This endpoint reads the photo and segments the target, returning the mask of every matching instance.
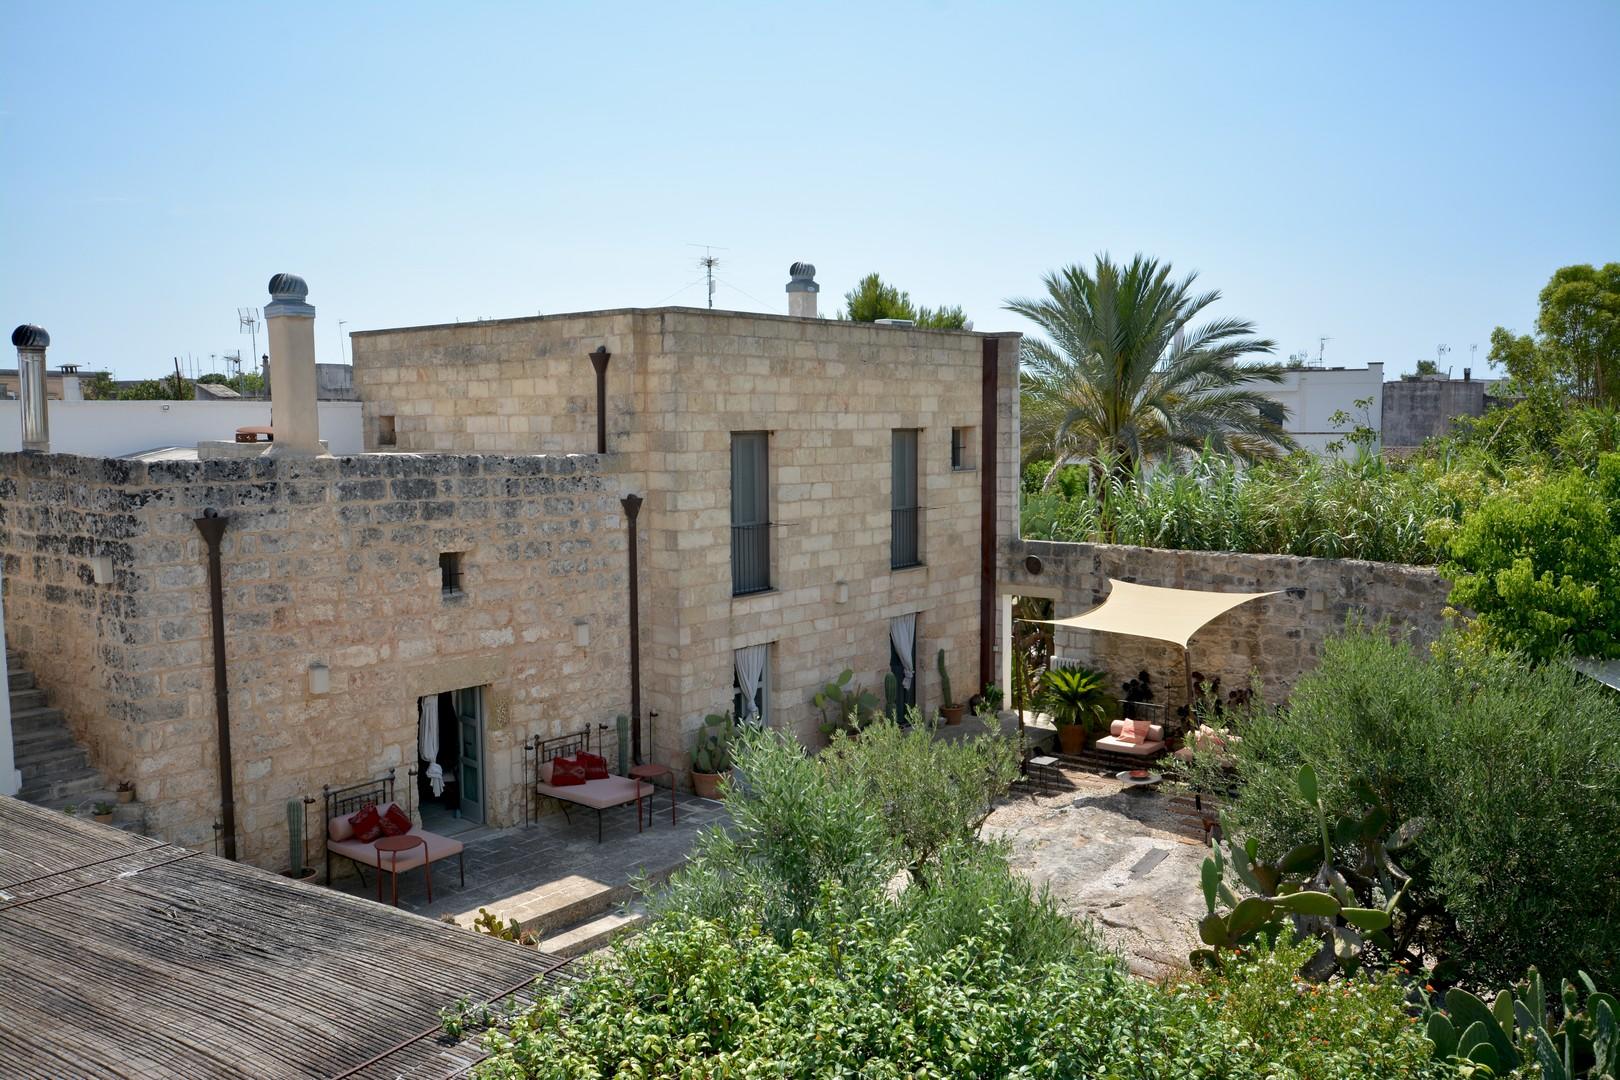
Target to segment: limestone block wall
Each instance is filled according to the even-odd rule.
[[[211,845],[219,812],[215,717],[205,551],[192,520],[209,507],[230,519],[222,551],[240,852],[265,867],[285,863],[285,799],[367,779],[415,763],[417,696],[468,686],[486,686],[486,803],[491,823],[515,824],[522,809],[522,741],[532,734],[564,734],[628,711],[625,532],[617,492],[592,456],[377,455],[297,461],[270,459],[145,464],[67,456],[0,454],[0,557],[4,557],[7,630],[106,773],[136,781],[156,835],[184,844]],[[439,552],[463,552],[464,596],[441,596]],[[114,581],[94,585],[88,558],[105,553],[113,559]],[[317,662],[330,667],[330,691],[312,694],[308,668]],[[578,623],[587,626],[588,645],[577,645]]]
[[[587,355],[600,346],[612,353],[608,370],[609,447],[616,453],[641,450],[644,427],[637,422],[641,381],[631,337],[637,312],[606,311],[585,314],[509,319],[352,333],[354,386],[362,401],[365,448],[370,450],[391,448],[379,441],[381,417],[393,418],[395,449],[406,452],[591,453],[596,450],[596,376]]]
[[[1097,544],[1021,541],[1007,567],[1006,592],[1054,597],[1058,618],[1093,608],[1107,596],[1109,577],[1147,585],[1226,591],[1284,591],[1279,595],[1255,600],[1219,617],[1194,636],[1190,644],[1192,667],[1207,678],[1220,676],[1222,692],[1248,686],[1252,674],[1258,676],[1268,702],[1282,701],[1300,676],[1318,665],[1323,641],[1341,631],[1352,613],[1373,623],[1382,621],[1419,641],[1431,641],[1444,629],[1448,584],[1434,569],[1396,564],[1272,555],[1184,551]],[[1176,707],[1185,703],[1185,677],[1179,650],[1174,644],[1116,635],[1059,628],[1055,641],[1057,654],[1075,657],[1110,674],[1112,690],[1117,693],[1121,682],[1146,669],[1158,691],[1156,700]],[[1025,555],[1038,555],[1043,569],[1032,575],[1024,565]]]

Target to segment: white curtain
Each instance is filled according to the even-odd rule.
[[[438,695],[423,696],[419,702],[419,753],[421,758],[428,762],[426,773],[432,793],[436,797],[442,795],[445,786],[443,770],[436,760],[439,749]]]
[[[911,689],[914,677],[915,632],[916,614],[912,613],[891,619],[891,640],[900,659],[903,671],[902,688],[907,691]]]
[[[742,692],[744,715],[738,719],[758,722],[756,700],[763,686],[768,657],[768,643],[735,650],[735,665],[738,684]]]

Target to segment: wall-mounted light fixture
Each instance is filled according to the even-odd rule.
[[[581,648],[586,648],[589,644],[589,623],[585,620],[577,620],[574,625],[574,636],[576,645]]]
[[[107,555],[96,555],[89,558],[94,584],[110,584],[113,579],[113,566],[111,557]]]
[[[328,665],[321,663],[314,663],[309,666],[308,672],[310,693],[314,695],[323,695],[329,693],[330,683],[330,671]]]

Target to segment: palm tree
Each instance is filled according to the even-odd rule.
[[[1253,336],[1253,323],[1224,317],[1190,328],[1191,321],[1220,298],[1219,292],[1192,293],[1196,273],[1174,282],[1170,266],[1138,255],[1122,268],[1103,254],[1096,257],[1094,273],[1073,265],[1045,277],[1046,297],[1009,299],[1005,308],[1036,323],[1051,340],[1027,339],[1022,350],[1021,406],[1025,461],[1050,455],[1054,462],[1047,485],[1064,465],[1087,461],[1099,481],[1105,469],[1126,478],[1146,459],[1173,459],[1177,453],[1209,447],[1250,461],[1296,448],[1291,438],[1261,410],[1275,408],[1253,383],[1282,381],[1281,369],[1272,364],[1238,364],[1242,357],[1273,352],[1274,342]]]

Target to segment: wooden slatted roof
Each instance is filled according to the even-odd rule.
[[[0,1064],[24,1076],[241,1077],[444,1077],[458,1074],[482,1056],[476,1039],[457,1045],[439,1035],[439,1012],[465,997],[478,1002],[557,989],[569,978],[560,959],[317,886],[297,884],[270,873],[0,797]]]

